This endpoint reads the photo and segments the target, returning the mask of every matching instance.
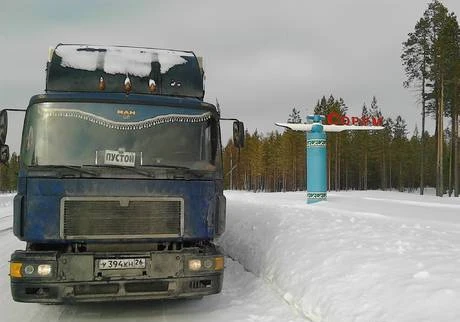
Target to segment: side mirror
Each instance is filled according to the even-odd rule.
[[[244,126],[243,122],[237,121],[236,120],[233,124],[233,142],[235,146],[235,147],[239,148],[244,147],[245,133]]]
[[[0,113],[0,145],[4,145],[6,141],[7,132],[8,122],[7,114],[7,110],[1,110]]]
[[[0,162],[1,164],[5,164],[9,161],[10,157],[9,152],[9,146],[7,145],[1,144],[0,147]]]

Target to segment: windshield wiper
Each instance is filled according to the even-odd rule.
[[[31,165],[30,168],[50,168],[57,169],[61,168],[64,169],[68,169],[76,171],[80,173],[85,173],[94,176],[98,176],[98,173],[95,173],[95,172],[83,169],[79,166],[61,165]]]
[[[162,168],[173,169],[184,170],[175,175],[179,177],[177,178],[180,178],[184,176],[184,174],[191,175],[197,177],[202,177],[213,172],[213,171],[206,170],[202,169],[196,169],[185,166],[175,165],[155,164],[150,164],[146,165],[142,165],[141,167],[154,168]]]
[[[150,164],[146,165],[142,165],[141,167],[146,167],[146,168],[150,167],[155,168],[165,168],[176,169],[191,170],[191,168],[184,166],[173,165],[159,164]]]
[[[113,165],[103,165],[87,164],[82,166],[89,167],[108,168],[114,168],[126,170],[130,171],[137,174],[143,175],[149,177],[154,177],[152,174],[147,172],[143,171],[136,167],[132,167]]]

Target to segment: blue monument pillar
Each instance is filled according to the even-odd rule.
[[[275,123],[276,125],[297,131],[303,131],[307,132],[306,137],[307,141],[306,154],[307,198],[307,203],[309,204],[321,201],[326,200],[327,196],[327,151],[326,132],[340,132],[348,130],[383,130],[384,126],[375,126],[339,125],[329,124],[323,125],[322,121],[326,118],[321,115],[309,115],[307,118],[308,123]]]
[[[306,118],[311,122],[313,122],[311,130],[306,133],[307,144],[306,148],[307,184],[307,203],[309,204],[321,201],[326,200],[327,196],[327,162],[326,139],[326,134],[321,123],[325,116],[317,115],[310,115]]]

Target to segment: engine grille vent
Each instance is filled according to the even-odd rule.
[[[61,200],[61,237],[68,239],[91,238],[96,239],[171,237],[183,236],[183,223],[184,203],[182,198],[141,198],[137,197],[127,198],[119,198],[105,197],[97,198],[75,197],[66,197]]]

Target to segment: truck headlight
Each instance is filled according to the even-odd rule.
[[[31,275],[33,274],[35,270],[33,265],[26,265],[24,268],[24,273],[27,275]]]
[[[188,263],[189,270],[194,271],[198,271],[200,270],[202,265],[201,264],[201,260],[197,259],[190,259]]]
[[[189,259],[188,262],[188,267],[189,271],[204,271],[208,272],[215,271],[219,271],[224,269],[224,257],[220,256],[216,256],[218,257],[207,257],[200,259]]]
[[[51,265],[47,264],[40,264],[42,265],[38,265],[37,271],[38,275],[43,276],[49,276],[51,274],[52,270],[52,269]]]
[[[53,273],[53,264],[28,263],[12,262],[10,264],[10,276],[13,278],[31,278],[50,277]]]
[[[212,260],[210,259],[205,259],[203,263],[204,268],[208,270],[212,268],[214,264]]]

